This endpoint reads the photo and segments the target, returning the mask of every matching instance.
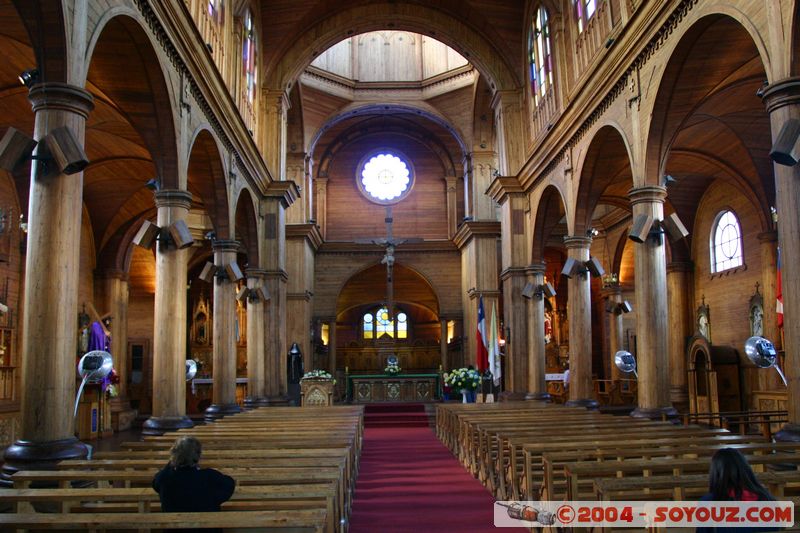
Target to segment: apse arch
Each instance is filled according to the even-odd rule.
[[[432,37],[456,50],[469,61],[485,76],[491,80],[493,88],[499,90],[516,89],[520,84],[514,68],[503,59],[503,53],[479,32],[451,15],[421,4],[407,4],[386,1],[347,7],[322,20],[308,26],[303,33],[295,38],[289,48],[276,55],[276,60],[267,66],[265,80],[274,80],[273,89],[284,90],[291,89],[301,72],[321,53],[345,38],[368,32],[388,29],[414,32]]]
[[[258,241],[259,243],[256,215],[256,209],[252,195],[248,189],[244,188],[240,190],[234,202],[235,207],[234,216],[234,238],[242,243],[247,254],[249,268],[256,268],[260,267],[259,251]]]
[[[193,194],[195,202],[200,201],[211,221],[217,239],[231,239],[230,214],[227,183],[225,177],[225,167],[217,140],[211,131],[206,126],[202,126],[195,131],[189,153],[187,173],[187,189]]]
[[[168,82],[168,74],[155,51],[156,45],[143,25],[133,14],[120,10],[111,10],[95,28],[91,37],[85,60],[86,68],[82,75],[82,82],[87,85],[91,83],[113,102],[138,133],[151,156],[162,188],[177,189],[181,186],[179,181],[176,118],[173,104],[174,99]],[[117,61],[120,54],[132,59],[123,63]]]
[[[581,162],[578,166],[579,184],[575,202],[571,234],[582,236],[590,228],[594,211],[602,196],[607,195],[627,198],[628,190],[634,186],[632,156],[630,144],[623,130],[616,123],[607,123],[597,129]],[[616,194],[610,194],[609,187],[614,187]]]

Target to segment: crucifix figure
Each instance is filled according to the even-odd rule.
[[[385,218],[386,228],[386,237],[375,239],[359,239],[354,242],[374,244],[385,248],[384,256],[380,263],[386,265],[387,286],[386,305],[390,320],[394,320],[393,277],[393,268],[395,261],[394,255],[396,247],[404,243],[411,242],[422,242],[421,238],[407,238],[395,240],[393,236],[393,224],[392,207],[387,205]]]

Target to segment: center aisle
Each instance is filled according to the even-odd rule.
[[[493,497],[480,483],[470,475],[437,438],[431,427],[414,427],[406,422],[403,427],[391,427],[387,424],[370,424],[370,409],[367,405],[366,426],[350,523],[351,533],[400,532],[416,533],[457,531],[463,533],[498,531],[493,525]],[[517,528],[502,528],[506,532],[525,531]],[[423,411],[417,416],[427,418]]]

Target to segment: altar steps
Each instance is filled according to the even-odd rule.
[[[364,423],[366,427],[427,427],[431,426],[429,417],[423,404],[370,404],[365,406]]]

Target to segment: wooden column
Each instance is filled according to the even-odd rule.
[[[591,291],[589,274],[585,267],[581,267],[580,272],[572,276],[568,282],[568,301],[567,308],[569,327],[569,399],[566,405],[575,406],[581,406],[593,409],[599,405],[593,397],[592,368]],[[592,239],[590,237],[568,236],[563,239],[568,252],[568,257],[582,263],[588,261]]]
[[[668,343],[666,261],[664,235],[656,233],[647,238],[645,242],[637,245],[635,252],[635,294],[637,317],[638,406],[631,415],[636,417],[659,418],[664,414],[671,416],[678,414],[670,402],[670,377]],[[628,195],[631,201],[633,217],[648,215],[655,220],[663,220],[663,204],[666,197],[666,188],[659,186],[645,186],[629,190]]]
[[[545,343],[545,308],[544,303],[545,297],[539,289],[544,283],[545,263],[531,264],[526,271],[528,282],[538,289],[531,299],[527,299],[528,345],[528,359],[527,392],[526,399],[531,400],[549,400],[550,396],[547,390],[545,378],[546,366]]]
[[[785,372],[788,383],[788,423],[775,437],[779,440],[800,441],[800,365],[797,360],[800,353],[800,237],[800,219],[797,215],[797,207],[800,203],[800,163],[790,166],[774,163],[774,169],[778,218],[778,239],[781,250],[781,265],[784,320],[784,349],[787,355]],[[791,120],[800,120],[800,77],[792,77],[773,83],[765,90],[763,98],[770,116],[773,143],[778,138],[785,125]],[[765,307],[770,303],[765,300]]]
[[[324,240],[326,238],[327,228],[326,216],[327,208],[327,188],[328,180],[327,176],[318,176],[315,180],[315,194],[316,200],[314,204],[314,208],[316,215],[316,223]]]
[[[458,226],[457,213],[457,190],[458,178],[455,176],[448,176],[444,177],[446,189],[446,202],[447,216],[448,238],[453,240]]]
[[[22,350],[21,424],[18,440],[5,451],[2,482],[9,484],[8,477],[18,470],[52,466],[60,459],[85,457],[88,449],[74,437],[73,409],[75,398],[75,383],[76,323],[79,276],[83,179],[83,172],[68,175],[59,173],[50,160],[32,162],[29,204],[28,243],[25,268],[25,283],[21,337]],[[29,96],[35,116],[34,137],[40,141],[35,153],[44,157],[44,137],[57,127],[68,127],[81,146],[84,141],[85,122],[94,105],[92,96],[82,88],[60,83],[39,83],[30,88]]]
[[[245,400],[245,406],[250,408],[266,404],[265,344],[265,316],[264,311],[266,304],[259,296],[251,297],[247,299],[247,370],[248,384],[247,388],[248,394]],[[252,291],[262,286],[264,271],[259,269],[247,269],[247,287]]]
[[[144,423],[143,434],[161,434],[167,431],[194,426],[186,414],[185,372],[187,307],[186,298],[188,250],[181,250],[160,241],[156,247],[156,283],[154,315],[153,362],[153,415]],[[186,190],[161,190],[154,194],[157,211],[157,226],[165,228],[177,220],[186,220],[193,196]]]
[[[98,272],[96,276],[97,280],[96,287],[100,289],[99,307],[102,312],[109,312],[111,317],[110,330],[110,352],[113,357],[115,370],[120,380],[117,386],[118,396],[110,400],[112,415],[112,426],[115,431],[129,429],[137,414],[135,410],[131,409],[128,394],[128,370],[127,333],[128,318],[127,318],[129,295],[128,275],[124,271],[110,269]]]
[[[623,349],[623,317],[621,312],[616,311],[609,314],[609,334],[610,376],[613,381],[630,377],[621,372],[615,364],[614,359],[616,352]],[[603,295],[610,304],[615,306],[622,303],[622,293],[618,281],[603,288]]]
[[[465,158],[465,189],[469,189],[465,193],[465,216],[469,216],[473,220],[497,220],[495,202],[486,193],[493,179],[493,174],[497,167],[497,154],[492,151],[474,151]]]
[[[443,371],[448,371],[448,355],[447,326],[448,320],[444,318],[440,320],[440,341],[441,367]]]
[[[266,306],[265,334],[266,338],[265,356],[266,384],[266,391],[267,399],[270,404],[284,404],[288,390],[287,375],[287,359],[288,347],[286,342],[287,276],[285,271],[266,271],[264,275],[264,284],[272,296]]]
[[[668,347],[670,366],[670,400],[674,406],[688,408],[689,399],[688,394],[687,357],[686,351],[688,338],[693,334],[692,291],[692,281],[693,265],[689,263],[674,262],[667,265],[667,284],[669,313],[668,342]]]
[[[213,383],[212,404],[206,410],[204,416],[207,421],[211,422],[228,415],[237,413],[242,410],[236,402],[236,368],[237,364],[235,328],[236,300],[236,284],[226,275],[219,274],[214,281],[213,309]],[[212,246],[214,253],[214,262],[219,273],[224,272],[226,266],[236,261],[239,242],[232,240],[215,240]]]
[[[286,158],[287,114],[290,107],[290,101],[285,91],[263,89],[262,94],[262,111],[261,115],[262,125],[259,132],[259,137],[262,142],[262,150],[265,160],[274,180],[281,181],[286,180]]]

